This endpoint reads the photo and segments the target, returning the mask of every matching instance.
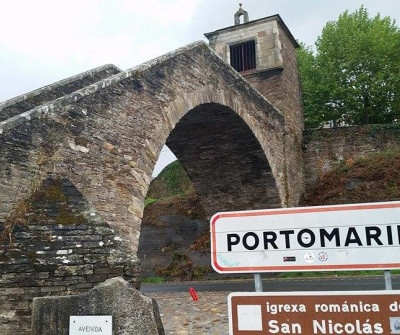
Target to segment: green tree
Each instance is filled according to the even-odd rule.
[[[388,17],[381,18],[379,14],[371,19],[363,6],[352,14],[347,11],[340,15],[337,21],[328,22],[315,43],[315,53],[303,45],[298,51],[298,57],[301,81],[303,89],[303,96],[306,127],[318,127],[325,122],[331,121],[335,124],[342,122],[352,125],[356,124],[400,122],[400,31],[395,22]]]

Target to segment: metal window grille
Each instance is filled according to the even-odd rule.
[[[230,56],[231,66],[235,68],[239,72],[240,72],[256,68],[255,45],[255,40],[250,41],[230,46]]]

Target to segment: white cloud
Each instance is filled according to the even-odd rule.
[[[79,1],[75,0],[63,1],[37,0],[33,1],[13,0],[13,1],[0,1],[0,31],[3,32],[0,39],[0,44],[2,48],[6,48],[16,52],[28,53],[33,57],[54,56],[68,54],[71,46],[75,45],[79,41],[79,37],[85,30],[88,24],[96,24],[100,18],[97,8],[98,0],[91,0]]]
[[[128,0],[0,0],[0,101],[100,65],[111,62],[123,69],[127,69],[191,42],[203,38],[203,33],[228,26],[233,25],[233,16],[238,8],[238,3],[231,0],[148,0],[144,1]],[[274,14],[279,13],[295,37],[307,44],[313,43],[327,21],[334,19],[346,9],[353,11],[364,3],[372,16],[379,12],[400,20],[400,2],[396,0],[387,0],[383,2],[372,0],[339,0],[332,2],[313,0],[302,1],[294,0],[272,0],[266,3],[265,0],[246,0],[243,6],[249,13],[251,20]]]
[[[190,22],[200,0],[151,0],[141,1],[123,0],[123,7],[135,15],[142,23],[146,21],[154,22],[158,25],[166,26],[167,27],[179,23]]]
[[[2,101],[103,64],[111,63],[123,69],[127,69],[189,43],[203,38],[203,33],[233,25],[233,16],[239,7],[239,1],[225,0],[50,0],[0,0],[0,101]],[[375,15],[378,11],[384,16],[390,16],[400,22],[400,1],[396,0],[377,1],[373,0],[340,0],[332,1],[310,0],[301,1],[297,0],[245,0],[243,6],[249,13],[251,20],[279,13],[295,37],[307,44],[313,43],[327,21],[336,19],[344,10],[354,11],[364,3],[370,14]],[[174,159],[167,151],[168,159]]]

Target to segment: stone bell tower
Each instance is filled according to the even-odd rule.
[[[295,39],[279,15],[274,15],[251,21],[248,14],[241,6],[234,16],[234,25],[204,35],[209,39],[209,44],[220,56],[224,60],[233,67],[277,108],[283,113],[291,132],[297,140],[301,140],[301,135],[303,128],[303,119],[301,97],[295,49],[299,46]],[[243,23],[239,22],[243,16]]]
[[[300,86],[296,55],[296,49],[299,45],[279,15],[274,15],[251,21],[248,14],[240,3],[240,7],[234,16],[234,25],[205,34],[209,41],[210,47],[214,49],[220,57],[234,68],[254,87],[276,107],[285,116],[286,132],[284,138],[286,148],[298,148],[295,154],[288,157],[288,166],[297,166],[296,171],[287,170],[285,179],[293,181],[287,187],[298,190],[303,190],[304,168],[302,164],[295,164],[303,161],[302,152],[302,133],[304,126]],[[292,183],[296,180],[296,184]]]

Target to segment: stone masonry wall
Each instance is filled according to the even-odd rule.
[[[305,185],[307,190],[313,187],[322,175],[331,170],[340,163],[350,159],[354,159],[365,156],[372,153],[388,150],[399,150],[400,146],[400,124],[389,124],[387,125],[368,125],[347,127],[310,130],[304,132],[303,135],[304,140],[303,149],[305,172]]]
[[[241,73],[253,86],[279,109],[285,115],[286,121],[292,130],[301,135],[303,128],[303,121],[301,97],[295,48],[297,47],[297,43],[278,14],[269,17],[230,27],[206,34],[210,41],[210,45],[220,56],[224,61],[230,64],[230,46],[250,40],[254,40],[256,44],[256,68],[241,72]]]
[[[8,221],[6,227],[0,225],[0,334],[5,335],[30,334],[31,312],[32,297],[52,295],[68,295],[86,292],[91,288],[109,278],[121,276],[139,286],[139,263],[135,255],[121,241],[112,228],[89,206],[80,193],[67,179],[49,175],[28,201],[21,204],[15,216]],[[14,229],[10,232],[8,228],[15,223]]]

